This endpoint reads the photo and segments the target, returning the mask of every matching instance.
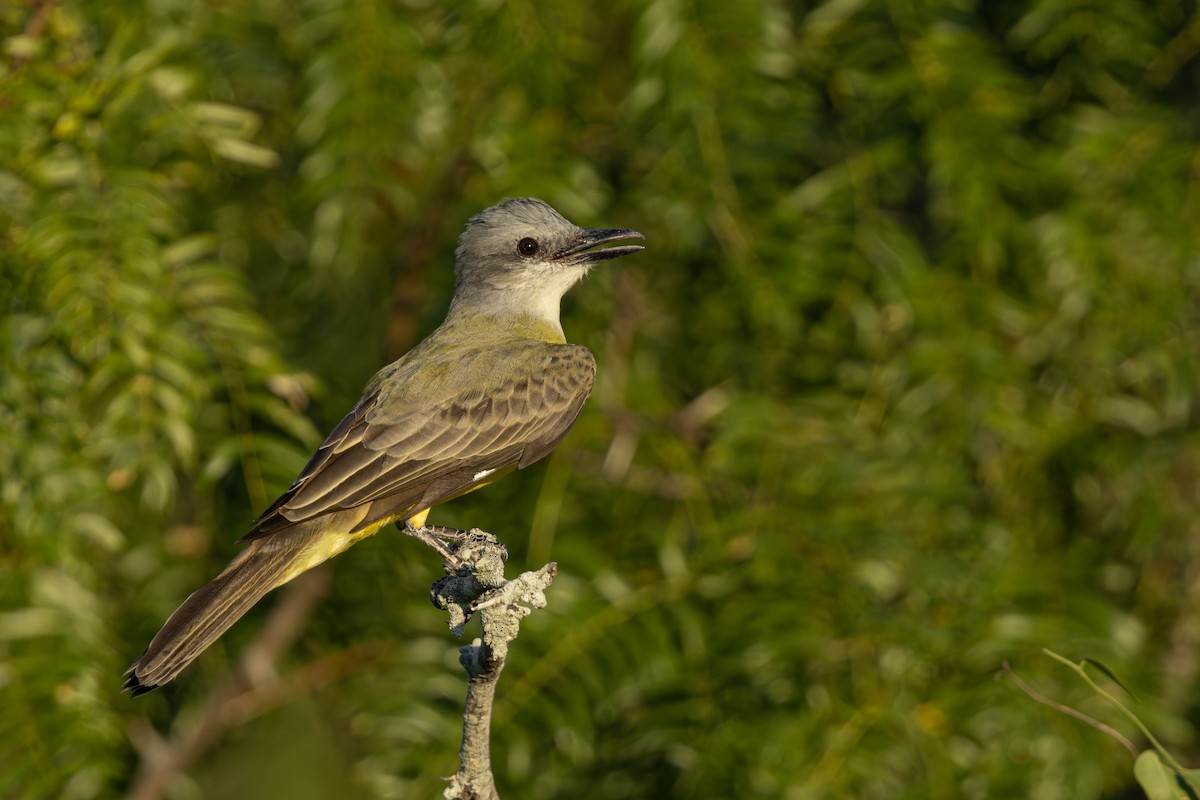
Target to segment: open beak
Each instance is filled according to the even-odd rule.
[[[635,230],[621,229],[586,229],[579,241],[558,254],[558,258],[567,259],[576,263],[589,264],[630,254],[645,249],[640,245],[627,245],[597,249],[590,249],[611,242],[645,238],[643,234]]]

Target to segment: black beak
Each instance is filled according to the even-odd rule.
[[[623,256],[645,249],[640,245],[628,245],[591,250],[590,248],[611,242],[632,239],[645,239],[644,235],[638,231],[625,229],[586,229],[578,242],[570,246],[558,254],[558,258],[571,260],[580,263],[593,263]]]

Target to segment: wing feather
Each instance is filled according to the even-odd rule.
[[[478,473],[512,466],[525,467],[550,453],[573,424],[593,386],[596,363],[585,347],[530,343],[518,352],[480,352],[476,358],[495,358],[486,371],[476,363],[474,373],[485,377],[465,391],[421,400],[419,392],[408,391],[403,402],[389,404],[387,381],[377,381],[350,414],[335,428],[288,491],[261,517],[245,540],[256,539],[305,520],[370,503],[370,509],[359,527],[411,510],[415,512],[471,488]]]

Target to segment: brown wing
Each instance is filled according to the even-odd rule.
[[[419,511],[470,488],[498,470],[530,465],[552,451],[575,421],[593,385],[596,363],[586,348],[571,345],[538,347],[538,357],[520,359],[521,368],[498,364],[489,381],[470,390],[426,404],[405,403],[399,408],[388,407],[386,381],[375,386],[330,434],[291,488],[262,515],[244,541],[259,538],[298,522],[333,512],[371,504],[356,530],[396,514]]]

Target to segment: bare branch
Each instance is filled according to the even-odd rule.
[[[475,529],[466,534],[426,527],[419,532],[423,542],[428,535],[455,539],[443,563],[448,575],[435,583],[431,590],[433,603],[449,613],[451,631],[460,636],[471,615],[479,613],[483,637],[460,649],[460,661],[468,675],[468,687],[463,719],[463,739],[460,751],[460,767],[443,794],[449,800],[499,800],[490,763],[490,726],[497,682],[505,663],[509,643],[518,635],[520,621],[534,609],[546,606],[545,590],[556,576],[556,564],[552,562],[535,571],[524,573],[509,582],[503,577],[507,551],[491,534]]]

